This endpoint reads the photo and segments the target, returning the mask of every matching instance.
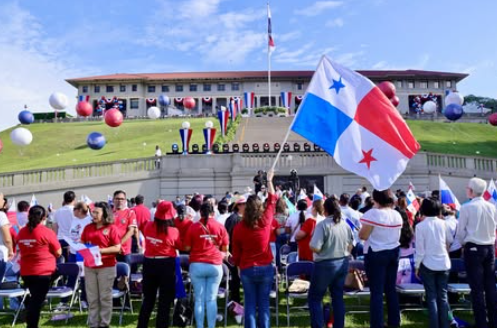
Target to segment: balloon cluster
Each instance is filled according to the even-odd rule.
[[[451,92],[446,96],[445,101],[446,106],[443,112],[443,113],[447,119],[452,121],[456,121],[462,117],[464,113],[463,107],[462,106],[464,102],[464,97],[461,95],[456,91],[452,92]]]
[[[437,110],[438,104],[437,106],[438,96],[435,95],[431,93],[427,94],[425,94],[418,96],[415,97],[413,101],[412,106],[416,112],[416,113],[420,113],[422,112],[427,114],[431,114],[435,112]]]
[[[396,88],[394,84],[392,82],[388,81],[382,81],[378,86],[378,87],[385,95],[390,101],[395,108],[399,105],[400,101],[397,95],[396,94]]]

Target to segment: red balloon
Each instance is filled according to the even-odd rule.
[[[195,107],[195,100],[191,97],[185,97],[183,101],[183,106],[186,108],[191,110],[192,109]]]
[[[3,148],[3,144],[1,138],[0,141],[0,154]]]
[[[390,99],[390,100],[393,105],[393,106],[398,107],[398,106],[400,103],[400,99],[396,96],[394,96],[394,97]]]
[[[77,114],[80,116],[85,117],[90,116],[93,112],[93,107],[89,102],[85,101],[79,101],[76,107]]]
[[[493,113],[495,114],[491,114],[488,118],[488,122],[493,126],[497,126],[497,113]]]
[[[392,82],[388,81],[382,81],[378,86],[378,87],[385,95],[388,99],[392,99],[396,94],[396,88],[394,84]]]
[[[118,109],[114,108],[106,111],[105,116],[105,122],[108,126],[112,127],[116,127],[120,126],[123,122],[124,118],[122,114]]]

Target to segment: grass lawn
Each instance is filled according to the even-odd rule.
[[[155,145],[160,145],[163,153],[171,151],[171,146],[174,142],[181,146],[181,142],[178,131],[185,118],[161,120],[133,120],[125,121],[119,128],[110,128],[102,122],[71,123],[59,124],[50,123],[42,124],[35,124],[27,127],[33,134],[33,143],[25,148],[13,145],[10,140],[10,129],[0,132],[0,137],[4,145],[3,150],[0,154],[0,172],[7,172],[90,163],[154,156]],[[424,121],[407,121],[423,150],[430,152],[491,157],[497,158],[497,128],[484,124],[458,123],[443,123]],[[89,149],[86,144],[87,135],[94,131],[101,132],[107,137],[107,145],[101,150],[97,151]],[[194,129],[191,144],[204,144],[202,130],[207,118],[188,119]]]

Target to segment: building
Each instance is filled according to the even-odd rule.
[[[109,108],[117,105],[126,116],[146,116],[147,108],[158,105],[158,97],[163,93],[171,99],[171,106],[183,110],[183,98],[190,97],[195,99],[196,104],[191,114],[206,114],[215,113],[218,106],[226,106],[231,99],[244,99],[244,92],[253,92],[253,104],[242,103],[242,107],[254,108],[268,105],[283,106],[282,91],[291,101],[287,106],[292,114],[300,102],[314,71],[272,71],[271,76],[271,102],[268,97],[268,80],[266,71],[228,71],[222,72],[159,73],[141,74],[119,74],[69,79],[65,81],[77,88],[79,99],[86,99],[92,103],[95,109],[93,115],[98,115],[102,109]],[[437,102],[439,112],[445,107],[443,101],[447,90],[457,90],[457,83],[466,78],[468,74],[414,70],[382,71],[364,70],[359,72],[376,83],[391,81],[395,84],[400,102],[398,109],[403,114],[416,112],[425,101],[431,100]]]

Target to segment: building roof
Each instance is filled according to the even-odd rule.
[[[72,85],[76,86],[93,82],[130,81],[169,81],[192,80],[217,80],[221,79],[232,80],[263,79],[267,77],[267,71],[219,71],[217,72],[183,72],[161,73],[138,73],[134,74],[126,73],[122,73],[69,79],[65,80]],[[358,70],[358,72],[369,78],[386,80],[390,79],[407,78],[447,78],[454,79],[458,82],[468,76],[468,74],[458,73],[415,70]],[[275,79],[286,79],[290,78],[297,79],[310,79],[315,71],[309,70],[305,71],[272,71],[271,76]]]

